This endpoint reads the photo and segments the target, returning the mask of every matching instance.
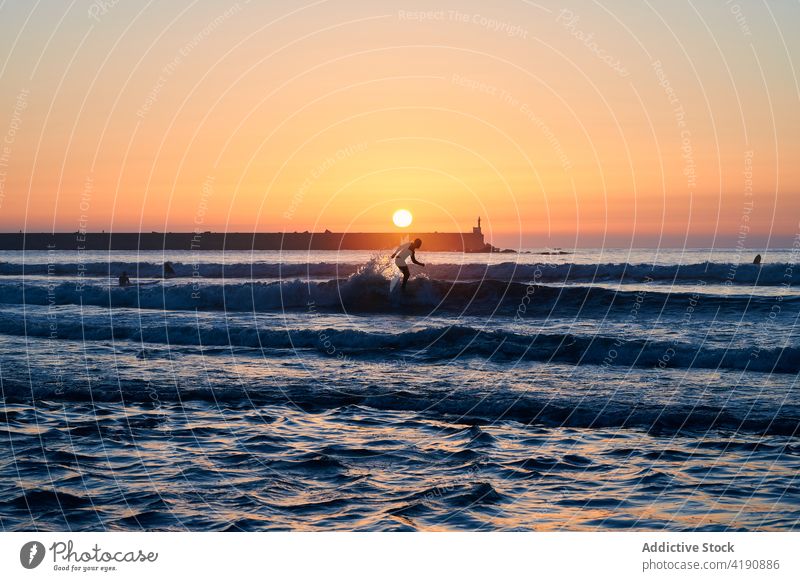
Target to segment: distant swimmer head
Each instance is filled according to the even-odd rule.
[[[422,243],[421,239],[418,238],[414,240],[414,244],[415,248],[420,248],[422,244]]]

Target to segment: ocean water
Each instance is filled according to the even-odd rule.
[[[495,255],[430,253],[419,251],[426,268],[413,268],[408,293],[388,294],[393,268],[386,254],[362,252],[0,252],[0,500],[1,530],[794,530],[800,522],[800,407],[797,382],[800,371],[800,273],[796,249],[762,251],[763,265],[750,265],[756,250],[557,250]],[[165,259],[175,264],[176,277],[160,279]],[[119,289],[115,279],[124,269],[135,284]]]

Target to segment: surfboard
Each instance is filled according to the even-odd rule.
[[[399,283],[401,279],[401,275],[395,275],[391,280],[390,282],[389,291],[390,294],[393,293]]]

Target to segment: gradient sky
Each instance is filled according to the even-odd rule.
[[[480,214],[489,241],[506,246],[776,246],[789,246],[800,230],[800,92],[798,82],[800,2],[794,1],[492,2],[261,2],[191,1],[46,2],[0,0],[0,231],[146,230],[392,231],[391,213],[400,206],[413,211],[416,231],[466,231]]]

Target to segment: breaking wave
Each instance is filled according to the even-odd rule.
[[[388,280],[381,275],[359,273],[348,278],[326,281],[294,281],[197,284],[175,281],[123,288],[111,285],[62,283],[51,285],[0,281],[0,304],[57,305],[84,305],[112,308],[248,312],[291,311],[315,309],[337,312],[427,314],[440,313],[522,315],[526,316],[545,315],[556,310],[560,313],[601,314],[610,309],[629,309],[636,303],[652,310],[685,310],[691,302],[694,312],[715,312],[720,309],[735,312],[767,311],[779,302],[783,310],[800,305],[800,296],[765,297],[745,295],[693,294],[655,286],[636,292],[589,286],[550,286],[488,280],[469,282],[457,282],[416,277],[409,282],[408,293],[390,293]]]
[[[480,357],[498,361],[532,361],[648,368],[721,369],[793,374],[800,372],[800,348],[719,348],[680,342],[555,333],[530,335],[505,331],[489,331],[466,326],[427,327],[419,330],[392,333],[328,328],[312,329],[263,329],[250,325],[234,324],[212,325],[199,323],[195,325],[180,324],[100,325],[84,320],[58,326],[58,339],[81,341],[132,341],[145,344],[168,344],[173,346],[240,347],[264,350],[312,350],[319,354],[371,359],[391,357],[412,357],[421,362],[433,362],[470,357]],[[52,337],[52,323],[45,317],[22,319],[4,314],[0,318],[4,334],[43,338]]]
[[[430,278],[445,281],[470,281],[486,279],[508,282],[578,283],[599,282],[619,282],[628,283],[645,282],[748,285],[757,286],[800,285],[800,268],[787,263],[765,265],[712,263],[708,262],[682,265],[619,264],[518,264],[513,261],[499,264],[430,264],[425,271]],[[253,262],[224,264],[218,263],[173,263],[176,278],[246,278],[251,279],[344,278],[359,272],[362,267],[354,264],[325,263],[289,264]],[[148,262],[114,262],[46,264],[25,264],[0,262],[0,276],[24,275],[77,276],[115,278],[124,270],[132,277],[155,278],[163,276],[163,264]]]

